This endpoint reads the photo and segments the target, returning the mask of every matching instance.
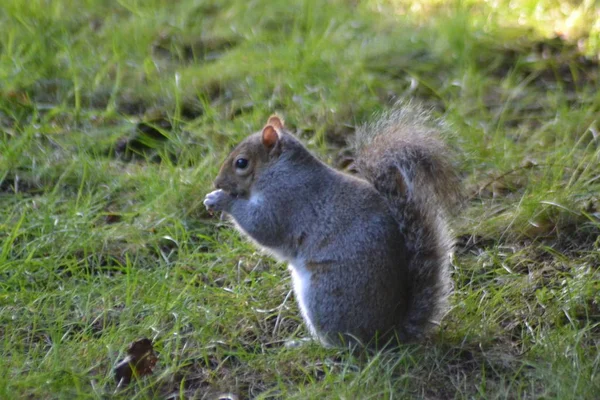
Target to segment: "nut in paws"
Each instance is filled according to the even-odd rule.
[[[211,212],[221,211],[225,211],[229,204],[231,200],[231,196],[227,193],[220,189],[214,191],[207,194],[203,202],[207,210]]]

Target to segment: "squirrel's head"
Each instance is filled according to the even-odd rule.
[[[284,128],[283,121],[280,117],[273,115],[268,120],[262,131],[250,136],[238,144],[223,162],[218,175],[214,182],[215,187],[236,196],[249,196],[250,189],[256,178],[266,165],[278,157],[281,152],[281,140]]]

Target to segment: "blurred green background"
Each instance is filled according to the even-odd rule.
[[[599,79],[600,7],[596,1],[397,1],[201,1],[4,0],[0,6],[0,339],[0,398],[214,398],[225,392],[244,398],[595,398],[600,391],[600,198]],[[350,156],[347,144],[356,126],[369,120],[372,114],[406,98],[419,100],[449,122],[469,200],[455,224],[458,242],[454,263],[455,296],[439,333],[427,343],[408,345],[395,352],[356,356],[310,343],[286,345],[307,335],[294,302],[287,271],[204,211],[201,202],[228,150],[277,111],[310,149],[332,166],[344,166]],[[132,340],[151,337],[160,356],[154,373],[118,390],[111,370]]]

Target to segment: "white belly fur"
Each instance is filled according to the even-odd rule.
[[[290,261],[289,268],[291,272],[294,293],[300,309],[303,318],[311,334],[316,338],[316,330],[311,320],[309,311],[307,307],[307,300],[310,287],[311,273],[305,266],[303,261],[298,259]]]

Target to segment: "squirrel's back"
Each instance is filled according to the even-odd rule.
[[[440,137],[440,132],[444,130],[440,122],[434,120],[421,108],[410,103],[397,105],[394,109],[375,118],[373,122],[359,129],[355,143],[356,151],[355,168],[361,176],[370,182],[385,197],[405,239],[410,287],[407,314],[398,330],[404,340],[418,339],[439,321],[447,306],[448,297],[451,291],[450,271],[450,255],[453,245],[453,239],[449,224],[449,217],[461,197],[459,181],[448,149]]]

